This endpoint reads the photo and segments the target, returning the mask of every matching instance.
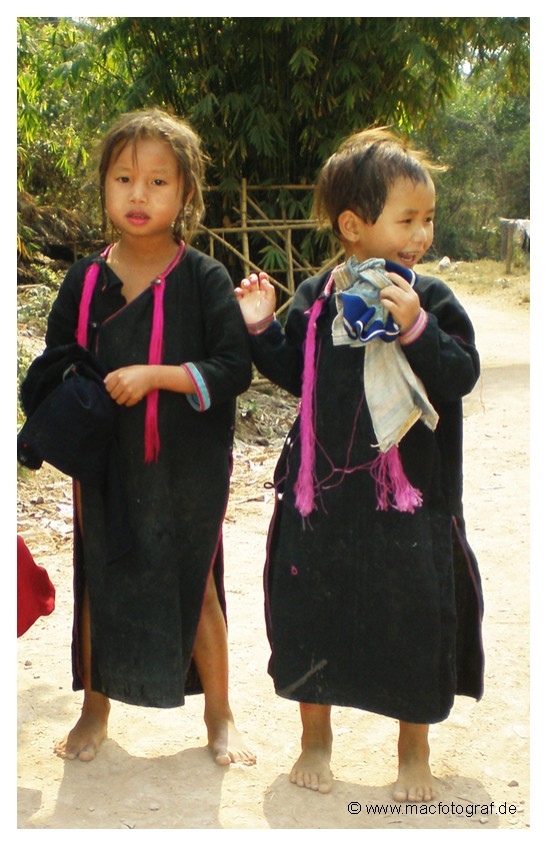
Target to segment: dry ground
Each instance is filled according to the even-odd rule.
[[[444,273],[473,319],[483,366],[482,379],[465,403],[465,499],[468,534],[481,566],[486,608],[484,631],[486,662],[485,694],[481,702],[459,699],[448,721],[431,729],[432,763],[443,801],[434,811],[418,805],[418,813],[390,804],[390,785],[396,774],[396,721],[345,709],[334,709],[334,788],[330,796],[319,795],[289,784],[287,774],[299,748],[299,721],[296,705],[275,697],[266,669],[268,650],[263,623],[261,582],[265,540],[272,504],[268,482],[295,403],[253,389],[242,399],[231,500],[225,530],[232,701],[238,724],[247,732],[259,756],[256,767],[216,768],[205,749],[201,697],[188,698],[185,708],[167,711],[134,708],[113,702],[109,737],[94,762],[63,761],[53,755],[53,744],[77,719],[82,699],[70,689],[70,637],[72,617],[71,570],[71,509],[69,481],[49,467],[21,478],[18,485],[18,529],[57,587],[56,611],[39,621],[17,642],[18,748],[18,829],[367,829],[526,829],[529,825],[529,281],[527,272],[505,277],[501,264],[481,262]],[[40,352],[40,340],[20,326],[20,335]],[[377,803],[392,805],[374,813],[365,806]]]

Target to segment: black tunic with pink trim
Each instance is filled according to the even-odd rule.
[[[221,264],[190,247],[167,277],[164,298],[163,364],[185,366],[197,389],[193,396],[160,391],[158,413],[160,451],[157,463],[144,463],[145,401],[118,409],[119,423],[118,452],[128,526],[132,549],[114,560],[109,560],[107,530],[111,531],[104,491],[88,485],[81,485],[82,527],[75,526],[75,622],[73,636],[73,687],[81,690],[78,641],[79,613],[85,587],[89,590],[92,646],[92,688],[112,698],[142,706],[171,707],[183,704],[185,694],[200,692],[201,686],[191,659],[207,579],[212,568],[224,613],[222,525],[228,499],[236,396],[248,388],[252,376],[248,336],[229,275]],[[151,287],[127,305],[121,291],[121,282],[102,259],[100,273],[91,304],[89,346],[108,370],[148,361],[153,308]],[[97,255],[77,262],[68,272],[49,317],[46,343],[49,348],[74,342],[85,271]]]
[[[266,620],[272,655],[268,666],[278,695],[301,702],[356,707],[410,722],[431,723],[445,719],[457,693],[480,698],[483,690],[482,595],[478,565],[466,539],[462,508],[462,397],[471,391],[479,376],[479,360],[469,317],[448,287],[439,280],[419,276],[414,285],[428,319],[422,334],[402,349],[415,373],[420,377],[440,418],[434,433],[418,420],[399,445],[406,477],[423,494],[423,505],[413,513],[377,510],[376,486],[366,467],[377,455],[374,433],[364,391],[363,368],[366,349],[333,345],[331,329],[336,312],[334,297],[327,295],[317,325],[314,409],[316,466],[315,509],[305,520],[296,508],[294,490],[300,464],[300,420],[294,422],[275,470],[276,505],[269,532],[265,574]],[[251,340],[254,362],[263,375],[297,396],[302,392],[303,350],[310,306],[325,289],[329,273],[310,279],[299,286],[283,330],[278,322]]]

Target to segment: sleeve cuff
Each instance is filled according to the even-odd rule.
[[[194,392],[187,395],[187,400],[194,409],[201,412],[210,408],[211,404],[211,397],[204,379],[196,365],[190,362],[182,364],[181,367],[186,371],[194,386]]]
[[[424,309],[420,309],[419,316],[411,328],[406,332],[399,335],[400,344],[403,346],[407,345],[417,340],[425,329],[427,325],[428,319],[427,314]]]
[[[260,321],[256,323],[252,324],[247,324],[247,329],[250,335],[256,335],[260,334],[268,328],[273,323],[276,318],[275,313],[272,314]]]

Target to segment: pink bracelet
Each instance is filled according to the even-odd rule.
[[[418,317],[412,327],[404,333],[399,335],[399,340],[402,345],[407,345],[416,340],[423,332],[428,322],[427,313],[421,308]]]
[[[247,324],[247,329],[250,335],[255,335],[260,334],[268,328],[272,324],[275,319],[275,313],[272,314],[263,319],[262,320],[252,324]]]

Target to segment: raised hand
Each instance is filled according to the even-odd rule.
[[[251,274],[248,279],[243,279],[239,287],[235,289],[245,323],[251,325],[259,323],[274,314],[276,302],[276,295],[275,288],[270,282],[266,273],[261,272],[259,275]]]

